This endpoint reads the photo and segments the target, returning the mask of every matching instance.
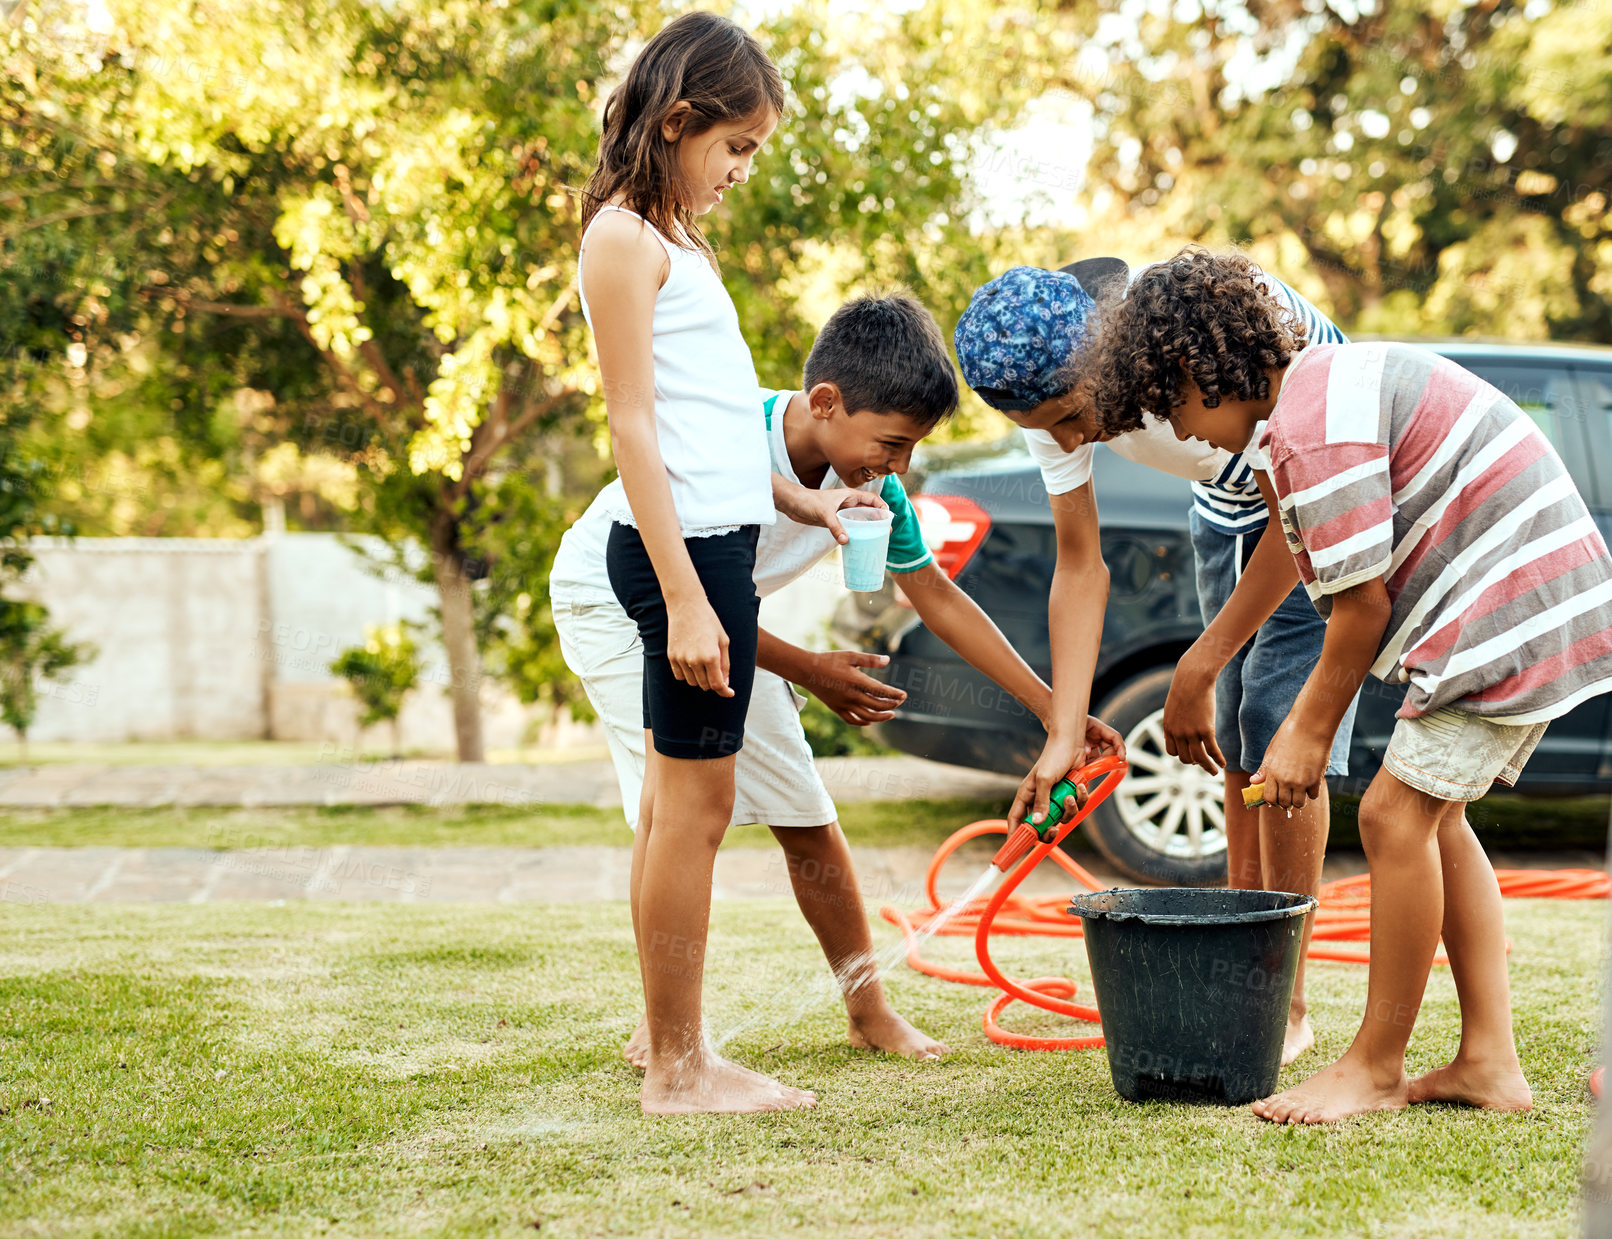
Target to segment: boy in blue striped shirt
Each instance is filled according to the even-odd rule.
[[[1061,269],[1014,268],[977,291],[953,338],[965,379],[981,398],[1019,425],[1046,484],[1057,536],[1057,559],[1048,611],[1053,661],[1053,722],[1043,754],[1022,784],[1009,819],[1042,821],[1054,782],[1087,759],[1084,730],[1106,606],[1108,574],[1101,552],[1096,500],[1091,481],[1096,442],[1138,463],[1192,480],[1193,503],[1190,520],[1205,633],[1179,662],[1161,718],[1165,755],[1133,752],[1137,778],[1169,782],[1169,756],[1225,776],[1224,830],[1230,886],[1316,893],[1330,817],[1325,795],[1288,817],[1274,809],[1245,809],[1242,793],[1320,654],[1326,627],[1309,602],[1278,528],[1266,535],[1265,479],[1241,455],[1189,442],[1154,424],[1118,437],[1104,432],[1080,370],[1100,302],[1120,298],[1136,276],[1119,258],[1094,258]],[[1344,342],[1345,336],[1321,311],[1280,280],[1262,273],[1267,288],[1304,329],[1309,343]],[[1300,962],[1284,1047],[1284,1065],[1313,1045]],[[1351,703],[1331,751],[1328,773],[1346,773],[1355,706]],[[1247,641],[1223,634],[1251,631],[1241,620],[1271,594],[1283,600]]]

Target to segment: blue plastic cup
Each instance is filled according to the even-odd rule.
[[[838,515],[849,540],[840,550],[844,584],[847,589],[860,592],[873,592],[882,587],[894,512],[886,508],[858,507],[839,511]]]

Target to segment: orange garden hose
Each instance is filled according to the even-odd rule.
[[[1104,885],[1060,848],[1059,843],[1116,788],[1126,771],[1124,760],[1108,756],[1070,774],[1069,779],[1083,783],[1103,777],[1074,817],[1012,866],[994,892],[954,910],[941,902],[937,889],[940,870],[961,846],[984,836],[1011,833],[1006,819],[985,819],[960,828],[940,845],[926,868],[924,889],[930,906],[908,913],[886,904],[879,914],[904,933],[908,965],[925,975],[952,982],[1003,990],[984,1012],[983,1027],[991,1041],[1019,1049],[1064,1050],[1097,1048],[1104,1044],[1102,1036],[1040,1037],[1014,1033],[999,1027],[1000,1016],[1015,1000],[1092,1024],[1101,1022],[1097,1008],[1072,1002],[1078,988],[1071,979],[1054,975],[1018,982],[1001,974],[988,953],[990,935],[1081,938],[1081,923],[1067,914],[1068,897],[1019,897],[1013,893],[1035,867],[1048,856],[1087,891],[1104,890]],[[1368,949],[1342,949],[1333,943],[1370,943],[1370,877],[1362,875],[1323,883],[1318,893],[1321,902],[1315,913],[1307,959],[1368,964]],[[1502,896],[1520,898],[1604,899],[1612,895],[1612,877],[1600,870],[1496,870]],[[920,934],[945,911],[948,917],[934,930],[937,936],[973,935],[981,974],[931,962],[921,955]],[[1598,1072],[1590,1087],[1600,1096]],[[1434,962],[1448,963],[1441,948]]]
[[[983,975],[943,966],[923,959],[918,946],[918,931],[945,910],[938,897],[937,878],[947,859],[964,843],[987,834],[1011,832],[1005,819],[984,820],[962,828],[942,843],[926,870],[925,891],[931,906],[916,913],[918,927],[904,912],[886,905],[880,915],[901,928],[908,944],[907,962],[918,972],[959,983],[1003,989],[987,1010],[983,1024],[988,1038],[998,1043],[1021,1049],[1066,1050],[1102,1047],[1102,1035],[1058,1038],[1011,1033],[997,1023],[1004,1009],[1016,1000],[1093,1024],[1099,1022],[1097,1008],[1070,1003],[1078,988],[1066,977],[1049,976],[1018,982],[1003,975],[989,956],[989,938],[992,932],[1016,936],[1082,937],[1081,927],[1063,912],[1067,900],[1018,898],[1012,893],[1041,861],[1051,854],[1056,863],[1089,890],[1103,889],[1099,882],[1060,848],[1061,841],[1116,788],[1127,769],[1122,759],[1108,756],[1069,774],[1070,780],[1082,783],[1102,777],[1073,818],[1019,860],[992,894],[958,909],[937,933],[955,935],[972,932]]]

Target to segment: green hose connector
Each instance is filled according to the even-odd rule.
[[[1076,795],[1076,784],[1066,776],[1058,781],[1049,793],[1049,806],[1047,816],[1040,825],[1032,825],[1041,842],[1045,843],[1052,838],[1063,821],[1065,802]]]

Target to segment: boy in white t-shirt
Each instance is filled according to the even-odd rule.
[[[1314,893],[1318,887],[1330,815],[1325,796],[1290,817],[1244,807],[1242,793],[1320,653],[1326,627],[1307,600],[1278,529],[1267,535],[1260,474],[1242,457],[1198,442],[1180,442],[1165,424],[1151,422],[1117,437],[1104,429],[1081,373],[1099,303],[1120,300],[1133,274],[1121,259],[1094,257],[1056,271],[1017,266],[978,290],[956,328],[955,341],[965,380],[987,402],[1020,426],[1046,485],[1058,540],[1049,616],[1053,654],[1054,722],[1045,750],[1023,783],[1009,818],[1040,823],[1052,784],[1082,761],[1082,730],[1100,646],[1108,589],[1091,471],[1097,442],[1137,463],[1192,481],[1190,526],[1205,633],[1180,659],[1161,719],[1166,754],[1225,776],[1224,820],[1229,886]],[[1345,338],[1327,317],[1279,279],[1260,273],[1269,291],[1315,343]],[[1289,1063],[1313,1043],[1300,963],[1282,1059]],[[1329,755],[1329,774],[1346,774],[1354,711],[1351,702]]]
[[[956,408],[959,393],[944,339],[929,312],[907,294],[851,300],[825,323],[806,362],[803,391],[758,392],[756,416],[766,426],[774,471],[789,481],[822,489],[853,487],[877,491],[894,514],[887,564],[925,625],[1044,722],[1052,694],[979,607],[933,562],[899,477],[907,471],[914,446]],[[852,1044],[920,1058],[939,1057],[946,1049],[895,1013],[873,968],[873,944],[854,867],[834,806],[818,774],[798,714],[805,700],[791,685],[803,685],[854,726],[889,720],[906,695],[862,670],[885,665],[887,657],[854,651],[809,652],[762,630],[743,746],[736,755],[734,824],[766,823],[782,845],[796,898],[844,992]],[[634,824],[646,753],[641,708],[642,656],[634,626],[612,594],[604,566],[612,482],[563,538],[549,581],[556,625],[565,661],[580,680],[605,726],[629,824]],[[816,566],[837,544],[826,529],[781,520],[761,531],[754,577],[758,595],[769,595]],[[624,1053],[640,1066],[647,1051],[641,1026]],[[1116,743],[1119,737],[1093,719],[1092,747]]]

